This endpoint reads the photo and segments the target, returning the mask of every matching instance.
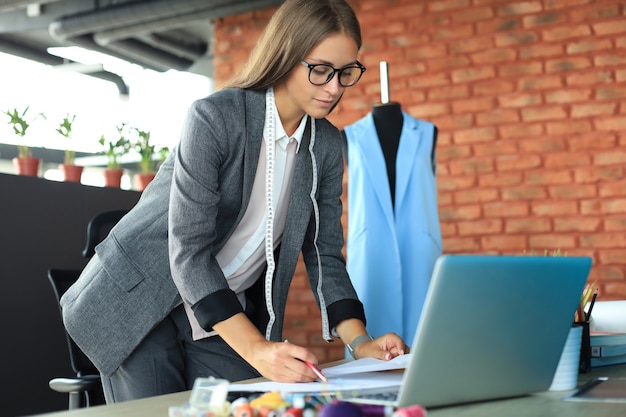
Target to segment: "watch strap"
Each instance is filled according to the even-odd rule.
[[[355,359],[356,359],[355,352],[355,350],[360,344],[374,340],[374,339],[371,335],[367,334],[359,336],[358,336],[352,340],[352,342],[346,345],[347,348],[351,356]]]

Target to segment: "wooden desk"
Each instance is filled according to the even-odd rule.
[[[612,417],[626,414],[626,404],[610,403],[572,402],[562,400],[570,391],[564,392],[546,392],[518,398],[483,402],[475,404],[437,408],[428,410],[429,417],[527,417],[549,416],[554,417]],[[168,407],[185,403],[189,399],[190,391],[182,392],[110,405],[77,410],[45,414],[40,416],[53,417],[168,417]],[[615,377],[626,377],[626,364],[617,366],[594,368],[592,372],[579,375],[579,386],[591,379],[602,376]]]

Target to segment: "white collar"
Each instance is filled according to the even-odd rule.
[[[296,153],[299,151],[302,138],[306,127],[307,117],[307,113],[303,116],[300,123],[298,127],[292,136],[286,141],[281,141],[281,139],[288,137],[287,133],[285,131],[276,106],[274,106],[269,110],[274,112],[273,116],[276,123],[276,137],[275,139],[279,145],[284,149],[286,145],[291,139],[295,139],[298,143]],[[270,89],[274,90],[271,86],[266,93],[267,95]]]

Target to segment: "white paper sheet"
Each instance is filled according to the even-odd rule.
[[[590,329],[595,330],[618,332],[626,332],[626,300],[616,300],[614,301],[600,301],[595,303],[591,315]],[[586,307],[588,312],[589,306]]]
[[[346,362],[342,364],[327,368],[323,370],[324,375],[328,377],[345,375],[349,374],[358,373],[378,371],[393,370],[406,369],[411,357],[411,354],[407,354],[400,356],[398,356],[389,361],[385,361],[372,358],[365,358]]]
[[[401,385],[402,377],[402,373],[390,372],[371,372],[367,373],[356,373],[343,376],[332,377],[328,377],[328,382],[294,383],[283,383],[270,381],[246,384],[229,384],[229,391],[234,392],[271,392],[278,391],[282,394],[289,393],[327,393],[334,394],[340,392],[358,391],[364,389],[375,388],[398,387]]]
[[[390,361],[385,361],[367,358],[351,361],[321,370],[328,379],[327,383],[322,382],[300,383],[283,383],[267,381],[245,384],[229,384],[229,392],[269,392],[278,391],[282,393],[330,393],[345,392],[376,388],[400,387],[403,374],[399,372],[380,372],[392,370],[405,369],[410,359],[410,353],[396,358]]]

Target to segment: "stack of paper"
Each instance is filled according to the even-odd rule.
[[[616,364],[626,363],[626,300],[616,300],[612,301],[606,301],[596,302],[591,316],[590,325],[591,363],[592,367]]]
[[[329,382],[293,383],[284,383],[269,381],[254,383],[233,384],[229,385],[229,391],[244,392],[269,392],[278,391],[284,394],[293,393],[328,393],[333,394],[359,391],[364,389],[379,388],[400,387],[402,380],[403,372],[383,372],[388,371],[407,369],[406,368],[412,354],[405,354],[388,361],[366,358],[346,362],[342,364],[322,370]]]
[[[617,364],[626,363],[626,333],[591,330],[590,333],[591,355],[591,366],[593,367]]]

